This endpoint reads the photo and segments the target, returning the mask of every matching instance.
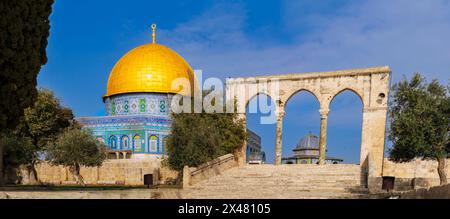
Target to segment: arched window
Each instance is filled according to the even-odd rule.
[[[158,137],[154,135],[153,135],[149,137],[149,151],[153,153],[156,153],[158,150]]]
[[[135,154],[136,153],[140,153],[141,151],[141,139],[140,135],[135,135],[133,139],[133,145]]]
[[[116,150],[117,148],[117,137],[113,135],[111,137],[110,135],[109,141],[109,145],[112,150]]]
[[[121,139],[121,148],[124,150],[129,150],[129,137],[127,135],[123,135]]]

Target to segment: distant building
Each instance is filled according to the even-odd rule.
[[[294,156],[282,158],[282,163],[287,164],[314,164],[318,163],[319,159],[319,138],[311,133],[300,139],[294,150],[293,148]],[[343,159],[332,157],[327,156],[325,162],[325,163],[330,164],[334,164],[343,163]]]
[[[247,130],[248,135],[249,133],[249,138],[247,142],[247,148],[246,153],[247,163],[257,163],[261,164],[266,162],[266,158],[265,153],[266,152],[262,151],[261,144],[261,137],[255,133],[248,129]]]

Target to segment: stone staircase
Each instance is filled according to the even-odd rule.
[[[256,199],[283,198],[292,199],[315,198],[369,198],[368,190],[361,185],[360,165],[338,164],[321,166],[317,165],[283,165],[279,166],[269,165],[248,165],[231,169],[219,175],[200,182],[184,189],[184,198],[237,199]]]

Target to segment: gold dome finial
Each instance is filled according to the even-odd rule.
[[[156,42],[156,24],[152,24],[151,26],[152,32],[152,43],[155,44]]]

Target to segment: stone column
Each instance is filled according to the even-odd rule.
[[[322,109],[318,112],[320,112],[321,120],[320,132],[319,149],[319,165],[321,165],[325,164],[326,156],[326,152],[327,132],[327,122],[329,111],[328,109]]]
[[[116,153],[116,159],[119,159],[120,157],[119,151],[118,153],[116,150],[115,155]]]
[[[126,158],[127,156],[127,152],[122,152],[123,158],[124,159],[128,159]]]
[[[282,157],[282,134],[283,120],[285,115],[284,108],[283,110],[279,110],[281,111],[277,113],[277,118],[276,137],[275,158],[275,165],[281,165]]]

